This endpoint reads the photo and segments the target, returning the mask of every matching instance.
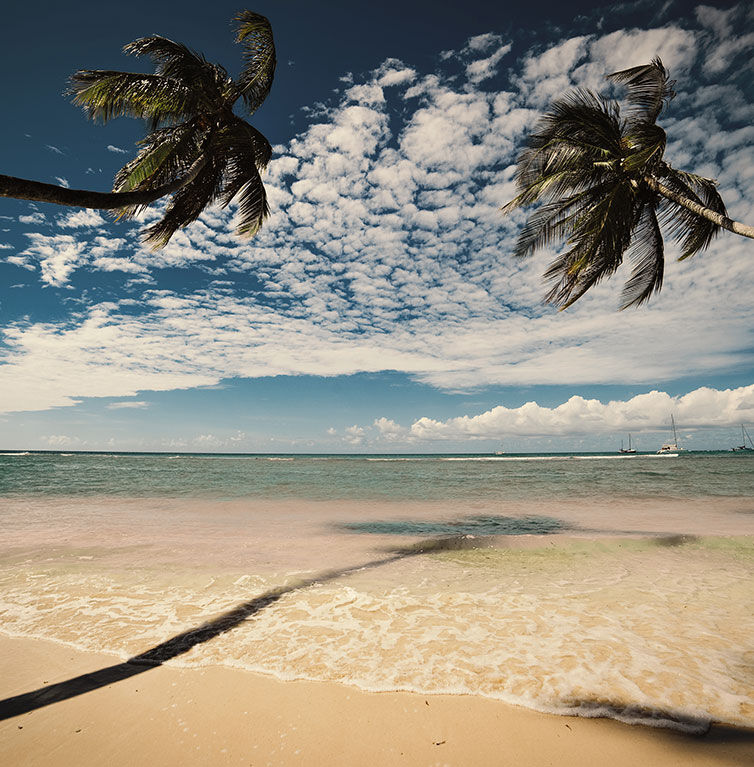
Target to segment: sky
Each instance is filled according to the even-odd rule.
[[[563,313],[544,303],[542,274],[562,243],[521,261],[509,255],[527,213],[503,216],[499,208],[514,196],[513,172],[526,135],[551,100],[578,86],[620,97],[603,75],[662,56],[678,94],[658,120],[669,136],[666,158],[673,166],[717,179],[731,218],[754,224],[754,12],[748,3],[630,2],[610,6],[593,3],[386,2],[378,4],[281,0],[248,6],[271,19],[279,63],[270,96],[250,120],[275,147],[264,181],[273,213],[254,240],[234,236],[234,206],[209,210],[159,252],[141,245],[139,230],[160,215],[157,202],[136,221],[119,222],[103,212],[0,199],[0,449],[250,452],[444,452],[616,450],[630,432],[639,450],[655,450],[670,437],[671,412],[688,449],[727,449],[740,442],[740,424],[754,422],[754,241],[723,232],[706,252],[681,263],[673,240],[666,238],[666,276],[662,292],[643,308],[617,311],[629,265]],[[80,68],[150,71],[148,61],[122,55],[124,43],[155,32],[180,41],[236,73],[241,61],[229,22],[240,6],[225,2],[130,2],[128,8],[89,2],[12,4],[0,30],[0,71],[4,72],[0,173],[107,192],[117,169],[133,155],[144,126],[128,117],[95,126],[64,95],[67,77]]]

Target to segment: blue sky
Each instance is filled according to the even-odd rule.
[[[679,264],[674,244],[666,240],[666,287],[646,308],[617,312],[621,273],[560,314],[542,303],[542,273],[558,248],[518,262],[508,255],[525,214],[503,218],[498,209],[515,194],[511,179],[525,134],[552,98],[578,85],[610,94],[603,74],[663,57],[679,94],[659,120],[670,136],[666,158],[677,167],[717,178],[732,218],[754,223],[754,110],[751,51],[754,47],[754,18],[748,4],[628,3],[610,7],[589,3],[528,2],[521,8],[481,2],[423,2],[369,4],[293,2],[250,5],[272,20],[279,62],[272,93],[251,120],[276,147],[265,181],[273,213],[262,231],[250,242],[233,236],[233,208],[209,211],[159,252],[142,247],[138,229],[158,215],[159,203],[136,222],[116,222],[103,213],[0,199],[0,449],[441,452],[449,451],[614,449],[629,431],[641,449],[653,450],[667,438],[671,411],[689,448],[728,448],[740,438],[739,423],[754,423],[754,243],[724,232],[706,253]],[[228,23],[239,6],[224,3],[129,3],[128,13],[96,3],[50,4],[40,24],[40,6],[13,4],[0,33],[0,65],[6,74],[0,172],[78,188],[109,189],[115,171],[132,155],[143,126],[126,118],[95,126],[61,94],[76,68],[148,70],[148,63],[122,55],[123,43],[154,32],[184,42],[235,72],[240,59]]]

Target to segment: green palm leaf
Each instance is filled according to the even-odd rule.
[[[680,260],[684,260],[707,248],[716,235],[721,231],[721,227],[670,201],[663,201],[663,218],[667,221],[670,232],[680,245],[682,252]],[[717,190],[717,186],[714,180],[667,167],[663,179],[669,188],[727,217],[726,207]]]
[[[114,180],[113,192],[124,192],[153,189],[183,177],[201,155],[201,136],[196,130],[195,126],[190,123],[162,129],[153,132],[139,143],[141,149],[137,155],[118,171]],[[119,209],[117,218],[131,218],[146,206],[135,205]]]
[[[544,278],[555,282],[545,299],[562,309],[567,308],[603,279],[612,275],[622,263],[624,254],[630,244],[633,225],[632,214],[635,196],[628,184],[595,187],[582,197],[578,212],[571,217],[569,242],[575,246],[554,261],[545,273]]]
[[[665,103],[673,98],[675,94],[673,90],[674,82],[668,79],[668,74],[659,57],[655,57],[650,64],[634,67],[607,75],[609,80],[627,85],[628,93],[627,97],[631,107],[628,113],[630,118],[638,122],[645,122],[654,123],[659,115]]]
[[[259,171],[267,166],[271,157],[272,149],[266,138],[258,131],[244,121],[237,118],[218,136],[216,144],[218,151],[222,151],[226,160],[223,188],[220,201],[225,207],[236,197],[238,202],[238,213],[237,234],[244,236],[253,236],[258,230],[269,213],[266,195]]]
[[[209,159],[195,179],[181,187],[173,196],[162,219],[145,229],[143,235],[145,241],[157,249],[164,247],[176,231],[195,221],[207,207],[217,200],[221,193],[224,162],[214,157]]]
[[[249,113],[255,112],[268,95],[271,87],[276,66],[276,54],[271,26],[266,17],[249,11],[242,11],[235,18],[237,28],[236,41],[243,45],[243,69],[238,79],[234,93],[235,98],[241,97]]]
[[[124,73],[112,71],[80,70],[70,78],[69,92],[73,97],[73,103],[82,106],[90,119],[106,122],[118,116],[129,116],[159,122],[169,119],[181,119],[194,107],[191,89],[174,80],[155,74]]]
[[[653,294],[659,292],[662,286],[664,271],[664,248],[661,230],[655,210],[656,204],[655,199],[648,199],[639,207],[637,223],[632,233],[632,244],[628,252],[634,263],[634,268],[623,289],[621,300],[621,309],[640,305],[648,301]]]
[[[217,104],[222,98],[224,89],[228,81],[227,71],[220,66],[209,62],[202,56],[182,44],[161,36],[156,35],[138,39],[124,46],[124,53],[138,56],[147,55],[154,61],[157,75],[176,80],[193,91],[204,104]]]

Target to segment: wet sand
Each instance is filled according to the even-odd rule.
[[[225,668],[177,669],[161,666],[54,703],[0,721],[0,764],[24,766],[54,764],[60,767],[96,765],[356,765],[517,765],[537,767],[547,765],[676,766],[754,765],[754,731],[715,726],[704,736],[684,735],[670,730],[625,725],[611,720],[550,716],[475,696],[431,696],[408,693],[367,693],[328,682],[281,682],[266,676]],[[50,641],[0,637],[0,710],[7,715],[9,698],[40,689],[57,690],[59,696],[76,694],[85,684],[75,677],[119,664],[112,656],[81,652]],[[39,706],[39,697],[25,703]]]
[[[703,669],[730,644],[739,686],[749,673],[751,545],[739,542],[701,544],[693,536],[751,536],[753,521],[751,499],[586,502],[499,504],[478,503],[222,502],[176,499],[16,499],[4,499],[0,568],[7,605],[0,631],[0,765],[59,765],[435,765],[754,765],[754,731],[718,725],[702,736],[599,719],[545,714],[478,694],[371,693],[331,680],[367,678],[401,658],[407,674],[427,676],[418,689],[429,689],[444,676],[414,653],[424,630],[428,658],[454,664],[447,647],[457,646],[468,680],[478,679],[471,652],[476,641],[480,664],[525,676],[532,664],[531,647],[516,652],[515,641],[543,643],[564,617],[563,604],[603,655],[611,637],[620,647],[630,619],[645,647],[661,646],[660,662],[647,655],[647,670],[673,676],[688,666],[664,638],[710,645],[696,654]],[[526,515],[562,523],[562,533],[489,537],[495,548],[414,556],[405,550],[428,536],[422,525],[485,518],[501,524]],[[380,634],[373,625],[396,607],[421,621]],[[224,611],[230,622],[183,646],[180,639]],[[122,660],[149,648],[171,665],[133,665]],[[431,652],[437,625],[459,632],[456,640]],[[596,630],[592,622],[605,620],[610,604],[616,608],[614,631]],[[413,536],[385,533],[408,522],[422,532]],[[731,721],[750,724],[751,699]],[[600,678],[602,670],[585,655],[582,670]],[[307,669],[307,647],[314,662],[332,656],[327,667]],[[298,676],[331,681],[283,681],[294,669]],[[380,644],[387,635],[397,637],[396,649]],[[651,674],[641,681],[646,687],[664,680]],[[553,652],[542,643],[541,658],[550,658]],[[284,598],[263,598],[283,589]],[[657,602],[645,617],[650,596]]]

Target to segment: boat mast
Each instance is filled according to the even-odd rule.
[[[674,417],[672,413],[671,414],[671,423],[674,436],[674,445],[678,446],[677,445],[677,438],[676,429],[674,421]]]

